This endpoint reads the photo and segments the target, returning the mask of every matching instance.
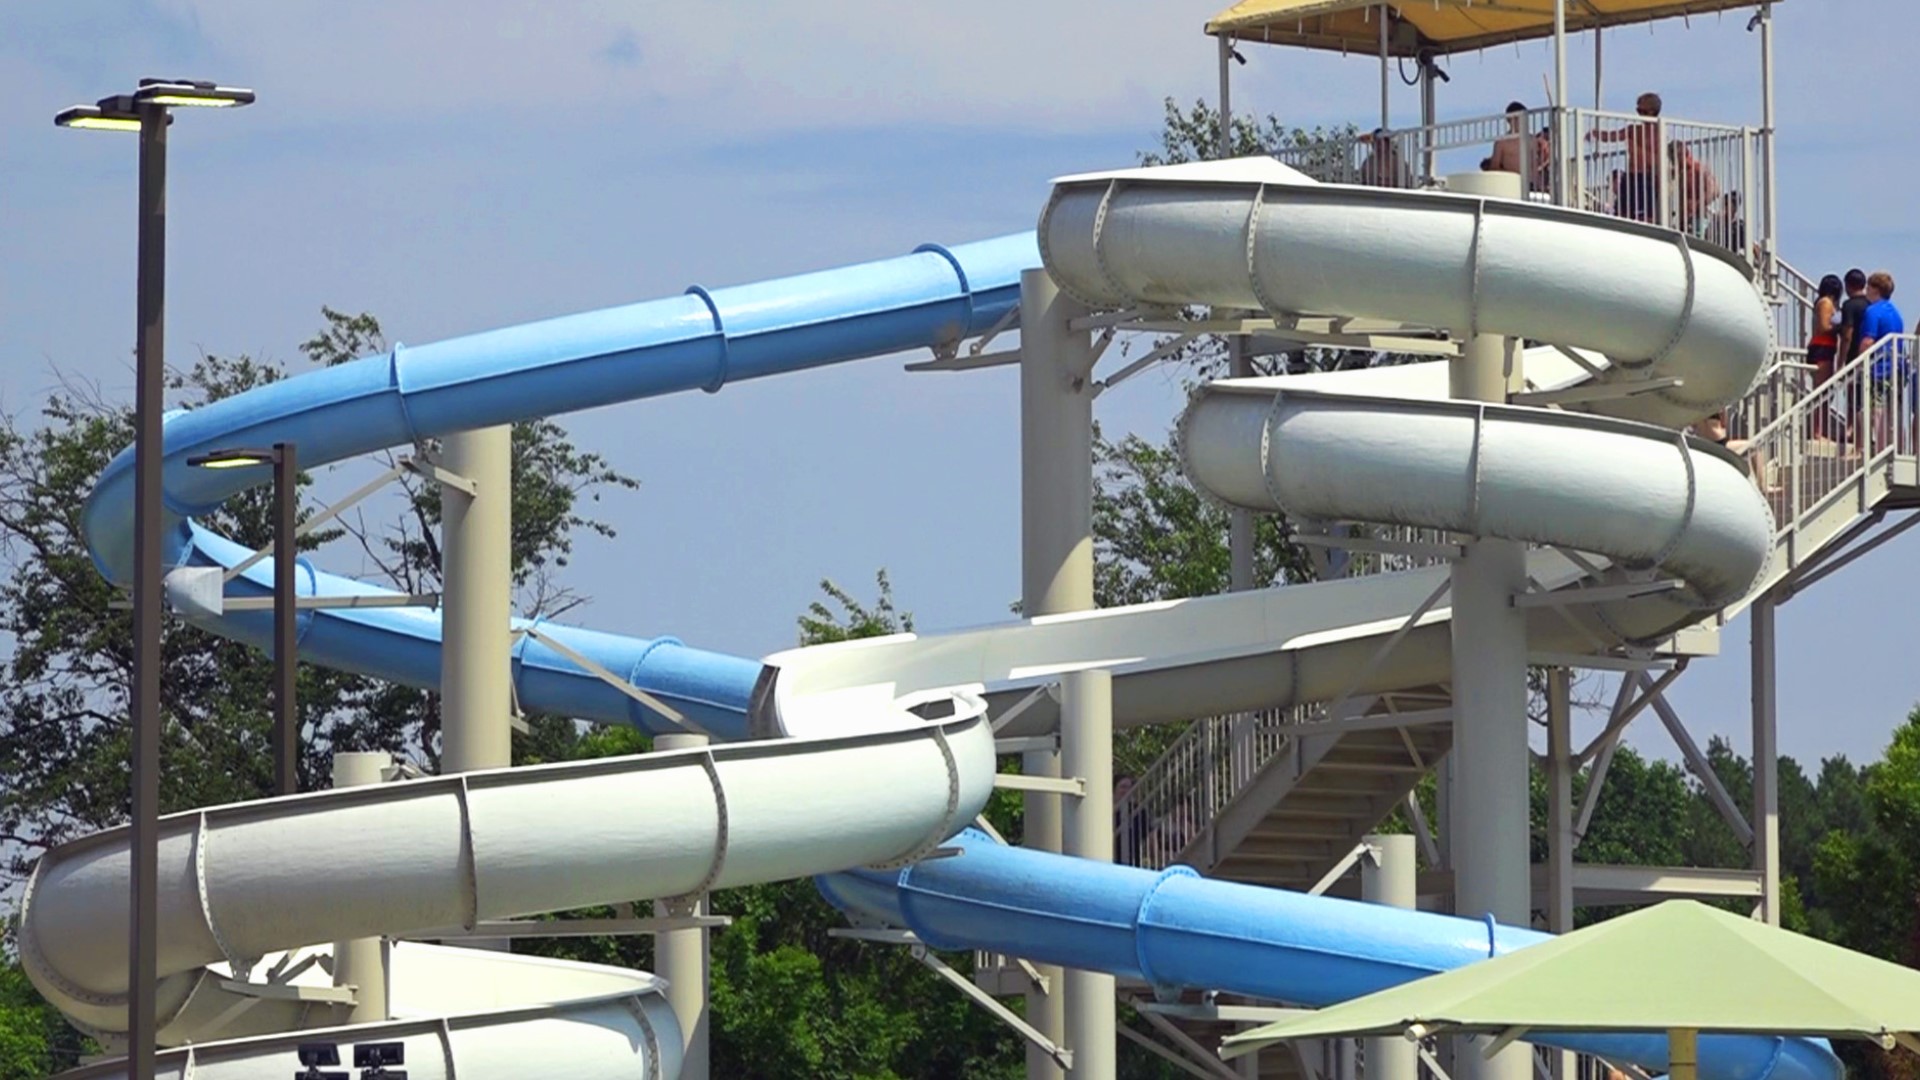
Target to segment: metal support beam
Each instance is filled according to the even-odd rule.
[[[275,550],[272,607],[273,612],[274,716],[270,743],[274,765],[276,792],[280,795],[297,794],[301,746],[297,696],[298,642],[297,542],[298,470],[296,445],[283,441],[273,446]]]
[[[709,1006],[710,980],[710,930],[698,923],[692,926],[665,930],[655,937],[656,973],[668,981],[667,997],[682,1030],[684,1058],[680,1074],[682,1080],[707,1080],[711,1072]],[[674,901],[654,901],[655,919],[706,916],[708,899],[703,895]],[[655,752],[704,749],[709,743],[707,736],[694,734],[665,734],[654,737]]]
[[[1776,590],[1776,603],[1784,603],[1825,578],[1901,535],[1920,522],[1920,511],[1906,515],[1897,523],[1849,547],[1859,532],[1852,528],[1837,541],[1831,543],[1812,559],[1798,567]],[[1882,512],[1877,512],[1860,524],[1869,525],[1879,520]]]
[[[1062,676],[1062,771],[1084,782],[1084,794],[1064,806],[1063,836],[1065,853],[1104,864],[1113,860],[1112,693],[1111,673],[1103,669],[1071,672]],[[1064,975],[1066,1044],[1074,1053],[1074,1076],[1098,1080],[1113,1080],[1117,1072],[1116,1042],[1115,977],[1111,974],[1068,967]]]
[[[293,532],[296,538],[306,535],[337,518],[346,511],[380,490],[400,476],[404,466],[395,465],[353,492],[298,524]],[[272,557],[275,551],[275,545],[271,542],[226,570],[223,575],[225,581],[231,581],[258,563]]]
[[[332,972],[334,985],[354,990],[354,1005],[345,1022],[351,1024],[373,1023],[389,1019],[388,1006],[390,984],[385,940],[379,937],[338,941],[333,946]],[[382,783],[386,770],[392,766],[392,756],[385,752],[340,752],[333,756],[332,784],[335,789]]]
[[[1676,745],[1681,751],[1688,768],[1702,785],[1711,801],[1742,844],[1751,847],[1754,832],[1746,818],[1712,768],[1710,762],[1663,694],[1652,691],[1652,680],[1641,674],[1635,677],[1643,692],[1650,697],[1653,708]]]
[[[1123,1025],[1117,1029],[1119,1036],[1149,1052],[1188,1075],[1205,1080],[1236,1080],[1237,1074],[1230,1071],[1215,1071],[1199,1063],[1205,1059],[1191,1059],[1161,1045],[1145,1035]]]
[[[511,763],[511,516],[512,450],[511,427],[500,426],[449,435],[443,442],[445,468],[472,480],[472,492],[442,491],[443,612],[441,773],[445,774],[506,767]]]
[[[1454,732],[1451,816],[1445,826],[1454,878],[1454,913],[1471,918],[1489,916],[1508,925],[1526,925],[1531,908],[1529,809],[1530,752],[1527,713],[1528,642],[1525,612],[1512,603],[1527,585],[1525,546],[1512,540],[1477,539],[1452,567],[1452,677]],[[1523,382],[1518,344],[1495,334],[1473,335],[1450,369],[1450,397],[1500,404]],[[1465,1052],[1468,1042],[1456,1045],[1456,1060],[1468,1060],[1467,1080],[1531,1080],[1530,1053],[1512,1049],[1487,1058]],[[1517,173],[1482,173],[1450,178],[1449,189],[1483,197],[1515,199],[1525,196]]]
[[[1762,0],[1759,10],[1761,45],[1761,71],[1763,84],[1761,142],[1764,164],[1764,219],[1766,228],[1763,252],[1762,278],[1770,292],[1778,286],[1778,200],[1776,118],[1774,86],[1774,26],[1771,0]],[[1738,252],[1744,259],[1749,252]]]
[[[1406,835],[1375,835],[1364,838],[1370,855],[1361,862],[1361,896],[1366,901],[1409,910],[1417,907],[1417,862],[1414,836]],[[1403,1038],[1390,1035],[1366,1039],[1364,1056],[1365,1080],[1417,1080],[1418,1063],[1415,1047]]]
[[[1356,865],[1374,857],[1375,853],[1369,842],[1364,840],[1357,844],[1319,879],[1308,891],[1309,896],[1320,896]]]
[[[1079,798],[1088,795],[1089,785],[1085,778],[1001,773],[995,776],[993,786],[997,788]]]
[[[1572,784],[1576,766],[1572,759],[1571,702],[1572,671],[1562,666],[1549,669],[1547,681],[1548,713],[1547,793],[1548,815],[1548,901],[1546,906],[1548,930],[1558,935],[1572,931],[1574,915],[1573,852],[1579,841],[1573,823]],[[1575,1080],[1576,1057],[1568,1051],[1546,1051],[1551,1062],[1551,1080]]]
[[[910,946],[910,956],[1022,1037],[1033,1051],[1040,1053],[1062,1074],[1074,1068],[1075,1056],[1071,1050],[1063,1048],[985,991],[974,985],[970,979],[956,971],[930,952],[923,944],[915,943]]]
[[[1771,595],[1760,598],[1750,609],[1753,806],[1751,817],[1753,869],[1761,875],[1762,892],[1754,917],[1777,927],[1780,922],[1780,861],[1778,799],[1778,771],[1775,601]]]
[[[1032,269],[1021,275],[1021,417],[1022,603],[1028,617],[1083,610],[1093,607],[1092,462],[1092,372],[1095,356],[1089,332],[1074,325],[1088,310],[1063,294],[1044,270]],[[1065,1001],[1071,997],[1060,968],[1044,964],[1037,969],[1054,992],[1036,988],[1028,993],[1026,1014],[1037,1037],[1028,1039],[1027,1070],[1029,1080],[1064,1080],[1060,1047],[1066,1044]],[[1026,798],[1026,844],[1041,850],[1062,850],[1063,808],[1057,795],[1036,790]],[[1037,749],[1024,755],[1023,774],[1029,779],[1061,776],[1061,755]],[[1107,986],[1103,1002],[1111,1014],[1113,990]],[[1063,679],[1063,717],[1068,709]],[[1110,782],[1103,793],[1110,806]],[[1110,817],[1104,831],[1111,842]]]
[[[1634,676],[1624,676],[1608,725],[1594,740],[1576,754],[1576,763],[1583,764],[1592,761],[1602,752],[1610,752],[1628,725],[1669,686],[1686,669],[1683,663],[1664,673],[1650,684],[1645,692],[1635,696],[1633,692],[1636,685]]]

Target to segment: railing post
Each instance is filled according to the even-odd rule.
[[[1654,171],[1653,175],[1656,185],[1656,210],[1661,227],[1675,228],[1671,195],[1672,178],[1669,166],[1668,133],[1665,116],[1655,118],[1656,136]]]

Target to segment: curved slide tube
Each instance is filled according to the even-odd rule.
[[[289,379],[167,418],[164,470],[168,565],[234,566],[252,552],[190,521],[238,492],[271,480],[268,468],[196,469],[185,463],[193,455],[232,446],[293,441],[308,468],[457,431],[696,389],[716,391],[728,383],[961,340],[987,331],[1018,304],[1018,274],[1037,260],[1031,233],[951,247],[927,245],[907,256],[749,285],[709,290],[695,286],[682,296],[573,315],[390,352]],[[672,638],[642,639],[545,624],[542,631],[661,699],[719,737],[739,738],[758,663],[686,647]],[[439,614],[403,608],[314,610],[300,616],[300,652],[304,660],[415,686],[438,686]],[[520,638],[512,668],[518,700],[528,709],[604,722],[632,723],[655,733],[681,729],[533,638]],[[132,450],[115,457],[89,497],[82,525],[96,565],[114,583],[129,582],[132,553]],[[253,611],[194,621],[212,631],[265,648],[269,645],[271,616]],[[316,570],[303,562],[301,595],[345,596],[387,593],[361,582]],[[271,566],[263,561],[228,586],[235,594],[271,595]]]
[[[999,844],[972,829],[955,840],[962,854],[893,872],[855,871],[820,878],[819,887],[832,903],[857,917],[907,928],[934,948],[991,951],[1142,980],[1159,990],[1218,989],[1309,1007],[1328,1005],[1539,942],[1548,935],[1472,920],[1208,879],[1183,866],[1160,872],[1083,862]],[[1702,1080],[1835,1080],[1840,1064],[1821,1040],[1751,1036],[1715,1036],[1699,1040]],[[1530,1035],[1528,1040],[1665,1070],[1665,1034],[1641,1036]]]
[[[527,1059],[526,1046],[537,1046],[540,1075],[575,1077],[673,1077],[681,1066],[681,1028],[663,993],[662,980],[623,969],[536,957],[396,942],[390,952],[393,1020],[340,1028],[288,1023],[280,1033],[189,1045],[158,1054],[156,1074],[162,1080],[256,1080],[293,1073],[299,1044],[317,1042],[340,1045],[343,1064],[351,1064],[350,1043],[397,1042],[403,1044],[410,1075],[420,1077],[531,1075],[513,1062]],[[122,1080],[127,1074],[123,1061],[108,1061],[62,1074],[63,1080]],[[422,1012],[404,998],[412,982],[432,997],[433,1007]],[[258,1001],[249,1012],[292,1003]],[[296,978],[295,985],[327,985],[324,981]]]
[[[981,811],[991,790],[995,752],[982,705],[967,701],[963,713],[931,724],[904,712],[862,718],[882,730],[831,738],[753,743],[539,767],[490,771],[262,800],[167,816],[160,841],[160,1017],[166,1042],[194,1040],[200,1023],[223,1012],[223,976],[206,965],[246,971],[269,952],[320,942],[384,934],[426,936],[494,919],[639,899],[667,898],[869,864],[898,865],[923,857]],[[95,1032],[125,1031],[126,900],[130,866],[124,828],[65,844],[40,859],[25,895],[19,943],[22,963],[37,987],[66,1014]],[[258,1033],[302,1025],[285,1009],[254,1007],[220,1027],[222,1035]]]
[[[1283,379],[1229,381],[1204,387],[1181,420],[1180,447],[1188,474],[1202,490],[1236,506],[1312,519],[1411,525],[1553,545],[1602,554],[1628,570],[1655,569],[1677,576],[1686,588],[1652,599],[1597,605],[1593,616],[1619,638],[1656,640],[1740,598],[1765,569],[1772,538],[1771,512],[1736,460],[1671,432],[1742,395],[1764,365],[1771,338],[1765,305],[1741,266],[1719,255],[1691,249],[1678,234],[1579,212],[1503,200],[1297,183],[1158,179],[1153,169],[1060,181],[1040,225],[1046,266],[1064,290],[1097,307],[1189,303],[1297,314],[1393,318],[1462,335],[1500,334],[1604,353],[1611,382],[1644,381],[1646,392],[1591,403],[1642,424],[1540,409],[1291,391]]]

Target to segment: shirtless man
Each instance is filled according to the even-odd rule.
[[[1528,186],[1533,190],[1544,190],[1551,165],[1548,141],[1544,133],[1529,137],[1526,129],[1528,108],[1522,103],[1514,100],[1506,108],[1509,134],[1497,140],[1491,156],[1482,163],[1483,171],[1498,171],[1513,172],[1532,179]]]

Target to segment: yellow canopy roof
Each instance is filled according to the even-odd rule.
[[[1554,0],[1390,0],[1389,51],[1394,56],[1412,57],[1424,49],[1443,54],[1475,50],[1493,45],[1552,36]],[[1241,0],[1209,20],[1206,33],[1242,40],[1376,55],[1379,50],[1379,0]],[[1755,7],[1756,0],[1566,0],[1568,32]]]

